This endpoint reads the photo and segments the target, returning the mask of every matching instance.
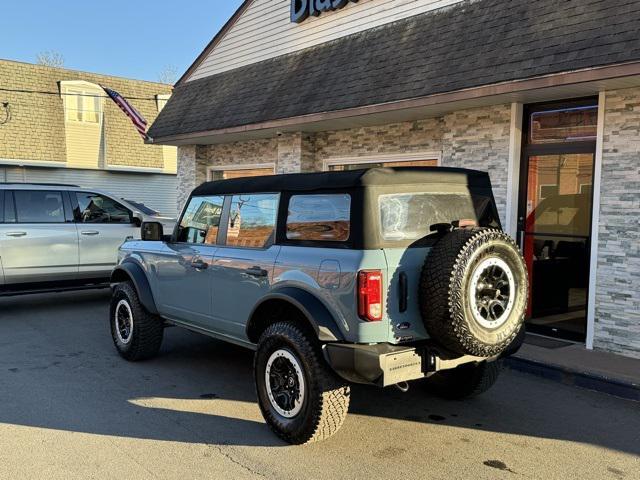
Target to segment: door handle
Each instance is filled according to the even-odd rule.
[[[207,263],[200,259],[199,259],[191,262],[191,266],[197,270],[203,270],[208,268],[208,263]]]
[[[25,232],[7,232],[6,235],[10,237],[23,237],[27,235],[27,233]]]
[[[245,273],[252,276],[257,277],[264,277],[268,276],[268,271],[258,266],[255,266],[245,270]]]
[[[87,236],[94,236],[99,235],[99,232],[97,231],[82,231],[81,234]]]

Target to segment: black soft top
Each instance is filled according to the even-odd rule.
[[[392,168],[375,168],[330,172],[284,174],[256,177],[247,177],[207,182],[196,188],[193,192],[194,196],[210,195],[259,193],[288,191],[339,190],[376,186],[428,184],[454,184],[478,187],[490,187],[489,175],[485,172],[461,168],[439,167],[394,167]]]

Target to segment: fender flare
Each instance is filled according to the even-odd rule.
[[[262,297],[254,307],[249,317],[246,328],[246,334],[250,341],[256,344],[258,339],[254,332],[257,326],[255,314],[260,307],[268,301],[279,300],[287,302],[301,311],[307,323],[314,331],[319,341],[324,342],[339,342],[344,341],[344,336],[337,326],[334,317],[325,305],[316,297],[312,294],[304,290],[293,287],[285,287],[277,289]]]
[[[157,315],[158,311],[153,296],[148,279],[144,270],[137,262],[125,260],[113,269],[111,276],[111,284],[122,282],[121,277],[124,274],[132,282],[137,293],[141,304],[151,314]]]

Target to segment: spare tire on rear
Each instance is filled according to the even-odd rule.
[[[485,228],[464,228],[446,233],[432,248],[426,258],[421,277],[419,297],[422,318],[429,335],[442,346],[457,354],[490,357],[500,354],[511,344],[522,327],[526,310],[528,294],[528,278],[524,260],[513,240],[501,230]]]

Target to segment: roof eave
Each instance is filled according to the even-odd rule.
[[[640,61],[624,63],[557,73],[524,79],[504,82],[414,98],[332,111],[321,112],[292,117],[270,120],[263,122],[211,130],[172,135],[154,138],[153,143],[173,145],[195,143],[206,137],[219,137],[231,135],[239,135],[268,130],[297,127],[323,121],[328,121],[404,110],[417,109],[432,106],[523,92],[527,91],[609,80],[640,75]]]

